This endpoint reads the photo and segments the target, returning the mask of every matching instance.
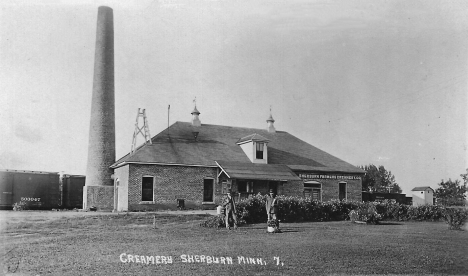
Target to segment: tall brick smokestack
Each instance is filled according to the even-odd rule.
[[[112,171],[109,167],[115,162],[115,109],[114,86],[114,43],[113,20],[113,10],[108,7],[100,6],[98,10],[94,72],[89,138],[88,155],[86,177],[86,185],[88,188],[84,193],[84,208],[99,205],[102,200],[98,198],[98,193],[102,195],[102,191],[98,192],[99,189],[93,189],[92,186],[113,186],[113,180],[111,179]]]

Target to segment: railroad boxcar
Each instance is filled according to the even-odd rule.
[[[38,210],[48,210],[61,207],[62,203],[62,194],[59,181],[60,177],[58,172],[21,171],[17,170],[2,170],[0,173],[0,208],[5,209],[12,209],[14,204],[17,204],[21,206],[25,209]]]
[[[85,185],[85,176],[81,175],[68,175],[66,174],[62,176],[61,180],[62,184],[62,207],[66,209],[81,209],[83,205],[83,188]]]
[[[366,202],[371,201],[393,200],[400,204],[408,204],[407,198],[405,194],[393,193],[378,193],[362,192],[362,200]]]

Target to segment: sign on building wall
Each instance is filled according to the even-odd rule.
[[[348,175],[325,175],[313,174],[309,174],[299,173],[298,176],[302,179],[328,179],[347,180],[360,180],[361,178],[361,176]]]

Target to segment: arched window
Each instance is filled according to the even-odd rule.
[[[346,200],[347,198],[347,183],[345,182],[339,182],[339,200]]]
[[[153,191],[154,177],[152,176],[143,176],[142,179],[142,201],[153,201]]]
[[[304,197],[309,197],[316,201],[322,201],[322,184],[318,182],[314,181],[307,181],[305,182],[304,183]]]

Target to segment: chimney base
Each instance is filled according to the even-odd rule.
[[[87,210],[94,207],[99,211],[112,211],[114,208],[114,186],[83,186],[83,210]]]

